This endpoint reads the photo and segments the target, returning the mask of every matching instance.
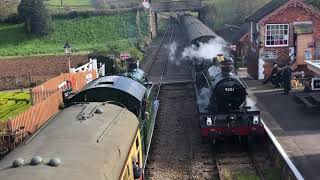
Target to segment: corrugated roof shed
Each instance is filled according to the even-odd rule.
[[[264,17],[277,9],[283,5],[287,2],[289,1],[287,0],[273,0],[267,4],[252,14],[248,17],[247,16],[246,21],[258,21]]]

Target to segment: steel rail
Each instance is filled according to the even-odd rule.
[[[221,172],[221,167],[217,158],[217,153],[215,153],[215,161],[218,175],[217,173],[218,177],[218,179],[221,180],[222,179]]]
[[[161,40],[160,44],[157,50],[152,57],[152,61],[146,72],[148,76],[150,72],[152,67],[155,62],[155,60],[159,53],[161,48],[162,48],[162,47],[164,40],[165,39],[170,28],[170,25],[169,25],[166,30],[164,35]]]
[[[165,71],[167,64],[167,62],[169,58],[169,51],[165,59],[162,69],[161,76],[158,87],[158,91],[156,96],[156,100],[158,100],[162,84]],[[170,36],[169,45],[171,44],[173,37],[175,29],[174,25],[173,24],[171,34]]]
[[[260,180],[265,180],[265,179],[262,172],[258,166],[258,163],[255,158],[253,154],[253,153],[250,148],[252,147],[248,147],[248,152],[247,152],[250,159],[253,167],[254,167],[256,174],[259,176]]]

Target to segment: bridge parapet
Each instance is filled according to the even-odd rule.
[[[199,11],[202,7],[202,5],[201,0],[185,0],[181,1],[176,1],[158,2],[151,2],[151,6],[154,12],[167,12],[186,11]]]

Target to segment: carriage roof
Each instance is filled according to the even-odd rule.
[[[127,110],[119,106],[111,104],[100,105],[99,108],[105,111],[101,114],[94,113],[91,118],[84,120],[79,119],[81,113],[86,107],[98,105],[98,103],[91,103],[87,104],[80,104],[74,105],[63,110],[55,117],[27,144],[23,143],[3,159],[0,163],[0,178],[8,180],[13,179],[54,180],[69,179],[67,180],[109,179],[111,180],[118,179],[138,129],[138,121],[134,114]],[[33,166],[29,164],[30,159],[35,156],[41,156],[45,162],[41,165]],[[60,158],[63,163],[57,167],[52,167],[46,164],[50,159],[55,157]],[[26,161],[24,166],[16,168],[11,167],[12,163],[17,158],[22,158]]]

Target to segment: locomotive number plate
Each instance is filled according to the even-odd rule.
[[[228,92],[234,92],[234,88],[225,88],[225,91]]]

